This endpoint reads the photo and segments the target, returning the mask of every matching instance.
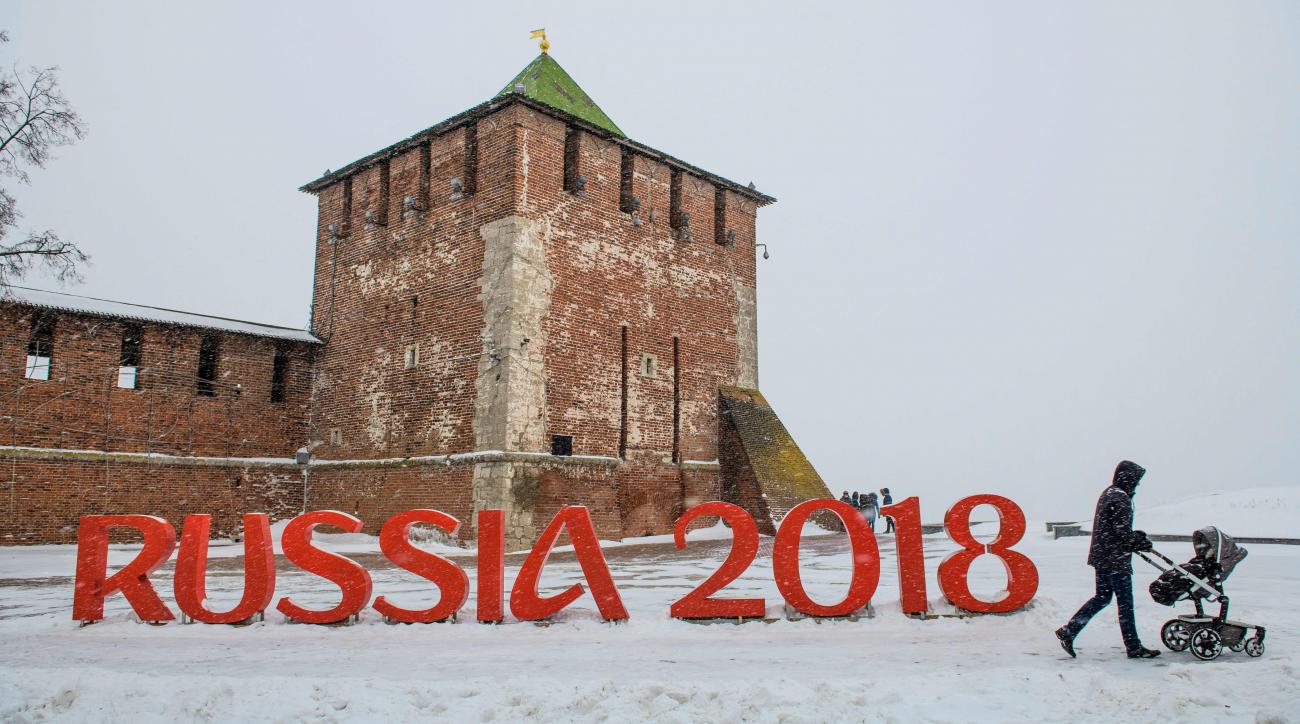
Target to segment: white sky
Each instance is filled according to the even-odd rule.
[[[601,3],[17,3],[0,12],[14,40],[0,49],[4,62],[61,66],[64,87],[91,132],[16,192],[28,226],[56,229],[95,257],[77,293],[296,326],[307,323],[316,203],[298,185],[489,98],[537,53],[527,31],[547,26],[556,58],[631,137],[780,198],[760,213],[759,234],[773,255],[759,266],[761,386],[834,492],[890,486],[897,495],[920,495],[927,520],[968,492],[1002,492],[1020,501],[1032,519],[1086,515],[1117,460],[1128,456],[1150,469],[1138,503],[1172,500],[1190,492],[1300,482],[1300,3],[1124,2],[1073,3]]]

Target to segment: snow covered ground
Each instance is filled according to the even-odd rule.
[[[329,628],[287,624],[273,611],[265,622],[242,628],[172,624],[156,627],[131,622],[120,596],[110,600],[108,621],[80,629],[70,620],[72,547],[0,548],[0,721],[156,721],[423,720],[684,721],[1300,721],[1300,634],[1293,609],[1300,590],[1300,546],[1254,545],[1229,583],[1235,618],[1268,626],[1267,653],[1257,660],[1229,651],[1212,663],[1169,652],[1151,662],[1124,659],[1112,606],[1100,615],[1078,640],[1079,659],[1066,658],[1051,633],[1091,594],[1091,570],[1084,565],[1087,538],[1051,540],[1035,522],[1018,548],[1037,562],[1041,586],[1032,607],[1015,615],[920,621],[899,612],[892,536],[881,536],[882,574],[872,617],[853,621],[786,620],[771,574],[770,539],[746,574],[721,595],[766,597],[773,623],[697,624],[670,620],[667,607],[715,569],[728,551],[725,531],[710,529],[694,534],[685,553],[660,538],[612,546],[605,553],[632,620],[624,624],[601,624],[587,595],[548,626],[516,623],[489,627],[473,623],[473,595],[456,624],[389,626],[372,611],[356,626]],[[822,535],[804,539],[803,574],[808,591],[820,601],[837,600],[846,588],[850,558],[841,536]],[[432,594],[418,579],[385,563],[371,539],[359,536],[331,540],[373,572],[375,593],[412,607]],[[208,588],[214,605],[234,603],[240,592],[239,548],[215,547]],[[1158,647],[1158,627],[1174,610],[1153,604],[1144,589],[1156,572],[1135,560],[1138,619],[1146,644]],[[276,594],[319,603],[332,603],[334,588],[323,581],[282,565]],[[573,555],[557,552],[547,565],[543,593],[554,592],[580,578]],[[953,547],[942,534],[925,537],[933,609],[947,612],[933,577],[937,564]],[[1000,564],[985,556],[973,568],[974,591],[992,598],[1003,584]],[[1179,560],[1191,555],[1190,544],[1165,543],[1160,548]],[[171,566],[153,575],[157,586],[170,599]],[[458,559],[474,579],[473,556]],[[116,549],[114,562],[129,560],[131,550]],[[523,559],[508,557],[508,579]]]
[[[1147,507],[1143,507],[1141,492],[1137,496],[1137,511],[1134,525],[1150,533],[1190,535],[1194,530],[1209,525],[1214,525],[1227,534],[1235,536],[1300,538],[1300,485],[1246,488],[1229,492],[1197,495],[1181,501]]]

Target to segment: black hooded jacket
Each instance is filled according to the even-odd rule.
[[[1130,461],[1122,461],[1116,468],[1111,486],[1104,491],[1098,501],[1094,518],[1088,564],[1100,571],[1118,572],[1131,570],[1131,555],[1142,543],[1146,536],[1132,530],[1133,516],[1132,497],[1146,469]]]

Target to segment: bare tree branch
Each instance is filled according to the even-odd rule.
[[[90,260],[74,243],[61,240],[54,232],[48,230],[40,233],[31,233],[27,238],[13,245],[0,245],[0,287],[7,295],[10,284],[22,279],[34,267],[39,266],[52,273],[55,279],[61,283],[81,282],[80,268]]]
[[[0,71],[0,177],[14,178],[18,183],[30,183],[29,168],[43,168],[52,159],[53,148],[69,145],[84,137],[85,124],[63,95],[58,82],[57,67],[30,67],[24,71],[16,65],[9,70]],[[6,289],[37,266],[48,270],[61,283],[80,281],[79,268],[88,262],[88,258],[74,243],[61,240],[53,231],[28,232],[25,239],[13,244],[2,243],[6,236],[17,228],[21,214],[12,195],[0,187],[0,288]],[[0,30],[0,43],[9,42],[8,33]]]

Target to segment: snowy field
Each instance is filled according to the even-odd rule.
[[[1151,506],[1143,506],[1141,490],[1136,498],[1137,505],[1136,526],[1150,533],[1190,535],[1195,529],[1213,524],[1229,535],[1252,537],[1300,538],[1300,485],[1245,488],[1229,492],[1197,495],[1182,501]]]
[[[110,600],[107,621],[80,629],[70,618],[74,548],[63,546],[0,549],[0,721],[286,721],[296,720],[603,721],[1193,721],[1300,722],[1300,636],[1294,611],[1300,588],[1300,546],[1256,545],[1228,583],[1236,619],[1268,626],[1267,651],[1259,660],[1227,651],[1213,663],[1166,651],[1152,662],[1124,658],[1112,606],[1079,637],[1079,659],[1066,658],[1051,633],[1092,593],[1085,538],[1051,540],[1036,521],[1018,548],[1033,558],[1042,576],[1038,596],[1029,609],[1013,615],[915,621],[899,612],[892,536],[881,535],[882,575],[871,618],[833,621],[787,620],[771,577],[770,538],[747,573],[721,595],[766,596],[771,622],[705,625],[670,620],[668,606],[714,570],[728,550],[726,529],[699,530],[684,553],[659,538],[608,547],[605,553],[632,620],[622,624],[601,623],[588,594],[547,626],[518,623],[487,627],[473,622],[473,593],[458,623],[417,626],[385,625],[371,609],[358,625],[328,628],[286,623],[277,612],[249,627],[134,623],[120,595]],[[823,602],[838,600],[846,589],[850,557],[841,536],[805,537],[802,568],[809,593]],[[419,580],[383,561],[372,538],[348,535],[331,541],[373,572],[375,594],[412,607],[432,594]],[[215,607],[238,600],[242,562],[237,546],[215,547],[208,588]],[[1158,627],[1174,610],[1153,604],[1144,588],[1156,572],[1135,560],[1138,625],[1148,646],[1159,647]],[[332,585],[282,565],[276,593],[326,605],[334,601]],[[572,554],[556,553],[548,564],[542,593],[555,592],[580,577]],[[992,598],[1003,584],[1000,564],[986,555],[972,568],[975,592]],[[938,562],[953,547],[942,534],[925,538],[933,610],[946,613],[933,575]],[[1164,543],[1160,549],[1180,561],[1191,555],[1190,543]],[[171,565],[152,576],[170,604]],[[509,580],[523,558],[512,554],[507,561]],[[473,556],[457,560],[474,580]],[[127,560],[132,551],[117,549],[113,561]]]

